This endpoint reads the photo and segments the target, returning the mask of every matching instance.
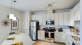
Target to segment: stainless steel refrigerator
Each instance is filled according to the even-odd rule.
[[[38,36],[39,24],[40,23],[36,21],[32,21],[31,23],[30,30],[30,36],[33,41],[37,40]]]

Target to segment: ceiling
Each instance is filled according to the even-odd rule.
[[[45,10],[48,4],[54,3],[57,4],[53,6],[53,9],[57,10],[58,9],[69,9],[73,7],[79,2],[81,1],[79,0],[17,0],[17,2],[15,8],[16,9],[22,11],[36,11]],[[3,6],[11,7],[11,0],[0,0],[0,5],[5,5]]]

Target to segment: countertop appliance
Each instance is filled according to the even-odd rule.
[[[59,32],[63,32],[63,29],[61,28],[57,31]]]
[[[33,41],[37,40],[38,38],[37,39],[38,35],[39,26],[39,22],[35,21],[32,21],[31,24],[29,32],[30,30],[30,36]]]
[[[46,25],[54,25],[54,20],[48,20],[47,22],[46,20]]]

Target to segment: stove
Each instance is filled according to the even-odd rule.
[[[52,32],[56,31],[54,27],[47,27],[42,29],[46,31],[44,32]]]

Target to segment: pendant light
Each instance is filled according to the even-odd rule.
[[[16,0],[12,1],[14,2],[14,8],[15,10],[15,6]],[[16,21],[16,17],[14,15],[13,20]]]
[[[16,17],[13,17],[13,20],[16,21]]]
[[[12,12],[12,0],[11,1],[11,13],[9,15],[9,19],[13,19],[14,18],[14,14]]]
[[[9,19],[16,20],[16,18],[12,12],[13,12],[12,7],[12,0],[11,1],[11,14],[9,14]],[[15,8],[15,3],[16,1],[15,0],[13,1],[14,3],[14,10]]]

